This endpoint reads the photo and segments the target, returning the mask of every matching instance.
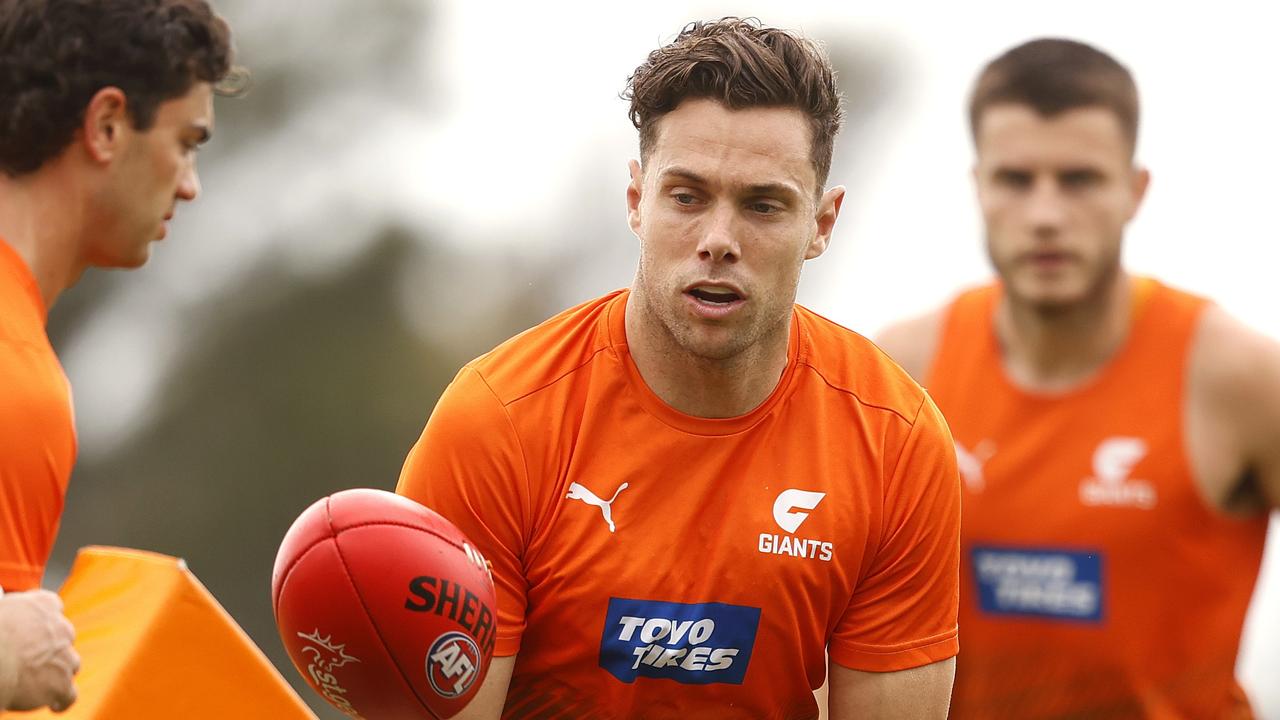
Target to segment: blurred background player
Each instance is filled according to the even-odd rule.
[[[76,449],[70,389],[44,331],[48,310],[87,267],[132,268],[146,263],[151,243],[162,238],[178,201],[192,201],[200,191],[195,166],[196,149],[212,135],[214,88],[232,75],[229,28],[203,0],[6,0],[0,3],[0,587],[7,593],[0,601],[0,708],[67,707],[76,697],[72,678],[80,663],[71,643],[73,633],[56,595],[37,589],[55,537]]]
[[[1206,300],[1126,272],[1121,263],[1122,236],[1148,189],[1149,173],[1134,164],[1139,112],[1137,90],[1129,72],[1108,55],[1082,43],[1044,38],[1014,48],[986,66],[972,92],[969,115],[977,156],[974,177],[997,283],[963,293],[945,308],[886,329],[880,344],[928,388],[954,432],[964,486],[961,623],[965,639],[953,701],[954,717],[1251,717],[1249,705],[1233,676],[1240,634],[1262,554],[1269,508],[1280,502],[1280,348]]]
[[[830,649],[830,717],[945,717],[955,656],[959,489],[949,433],[926,394],[866,340],[794,304],[801,266],[826,251],[845,188],[824,188],[842,112],[831,66],[815,44],[789,33],[730,18],[691,25],[637,69],[627,88],[641,149],[626,192],[630,226],[640,241],[640,260],[632,287],[574,307],[466,365],[443,395],[404,468],[398,491],[433,507],[458,525],[491,560],[499,598],[498,640],[491,673],[464,717],[506,717],[815,718]]]

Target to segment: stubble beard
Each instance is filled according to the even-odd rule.
[[[696,320],[687,316],[682,306],[683,293],[677,283],[666,284],[654,281],[642,259],[637,273],[636,287],[647,316],[647,323],[657,332],[658,350],[671,359],[691,360],[696,363],[721,367],[735,366],[743,362],[751,361],[751,350],[766,333],[757,313],[751,313],[730,325],[718,326],[723,339],[708,338]]]
[[[1105,302],[1121,270],[1120,256],[1118,252],[1110,256],[1100,256],[1092,260],[1086,259],[1079,271],[1083,276],[1079,290],[1066,297],[1037,297],[1031,294],[1022,292],[1017,282],[1009,282],[1011,274],[1019,271],[1013,260],[1003,261],[997,258],[988,239],[988,252],[990,260],[1002,282],[1005,296],[1015,307],[1048,321],[1064,319]]]

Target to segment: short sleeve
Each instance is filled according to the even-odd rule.
[[[925,396],[899,453],[886,452],[887,480],[884,484],[884,509],[880,545],[832,636],[829,647],[830,659],[843,666],[863,671],[888,672],[922,666],[955,656],[958,651],[960,485],[953,442],[948,427],[933,402]]]
[[[498,598],[498,627],[495,654],[502,657],[517,654],[525,625],[527,589],[522,559],[527,538],[529,500],[527,474],[519,440],[500,400],[476,370],[465,366],[441,396],[418,442],[409,453],[400,477],[396,492],[429,507],[455,524],[490,561]]]
[[[0,590],[21,591],[38,588],[58,530],[65,494],[77,451],[68,384],[50,350],[0,337]]]

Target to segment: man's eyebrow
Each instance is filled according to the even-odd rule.
[[[747,188],[748,192],[753,195],[800,197],[799,191],[789,184],[781,183],[762,183],[752,185]]]
[[[694,184],[705,185],[709,183],[705,178],[690,170],[676,166],[664,169],[659,177],[666,178],[673,177],[688,180]]]
[[[746,193],[752,195],[765,195],[795,197],[802,195],[797,188],[790,184],[778,182],[752,184],[746,187]],[[660,176],[664,179],[673,178],[683,179],[698,185],[705,185],[710,184],[704,177],[690,170],[676,166],[664,169]]]

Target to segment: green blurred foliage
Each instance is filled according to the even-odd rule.
[[[75,472],[55,556],[67,560],[84,544],[106,544],[147,549],[181,557],[323,717],[332,716],[291,667],[278,638],[270,608],[270,578],[276,550],[289,525],[306,506],[325,495],[351,486],[393,489],[402,463],[440,392],[464,362],[521,328],[535,323],[546,300],[528,296],[514,298],[507,312],[476,333],[474,347],[444,347],[420,338],[404,320],[393,289],[414,243],[394,230],[339,274],[319,280],[299,280],[282,267],[260,267],[213,305],[179,367],[172,372],[143,431],[99,461],[82,460]],[[441,298],[440,302],[464,302],[465,298]]]

